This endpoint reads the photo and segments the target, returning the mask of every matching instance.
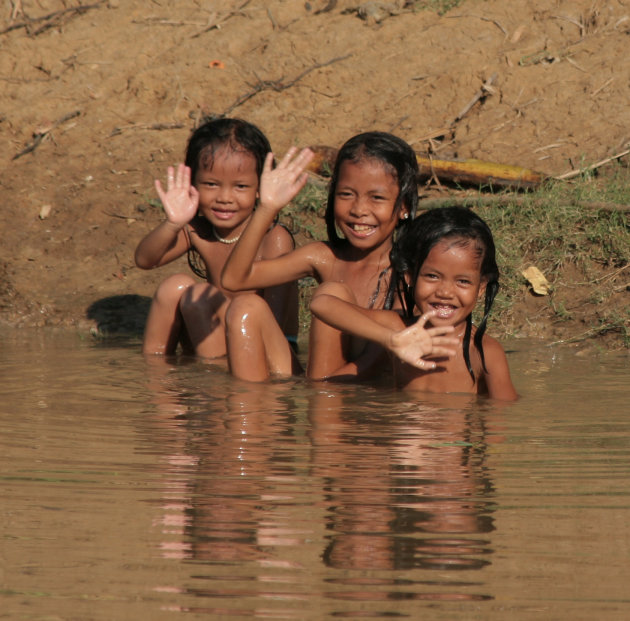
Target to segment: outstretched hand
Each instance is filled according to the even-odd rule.
[[[437,366],[436,361],[424,359],[428,356],[435,357],[450,357],[455,355],[458,342],[457,338],[446,336],[455,330],[452,326],[425,328],[426,323],[437,311],[431,311],[421,316],[413,325],[392,335],[390,343],[390,349],[401,360],[421,370],[434,370]]]
[[[296,155],[298,149],[292,146],[276,167],[272,169],[273,159],[273,153],[268,153],[264,165],[263,172],[261,176],[259,193],[261,207],[277,212],[294,198],[304,186],[308,178],[305,169],[313,158],[314,154],[310,149],[305,148]]]
[[[160,181],[156,179],[155,184],[156,190],[164,208],[168,221],[174,224],[182,226],[190,222],[197,212],[199,200],[199,195],[197,190],[191,183],[191,169],[183,164],[179,164],[176,170],[172,167],[167,167],[167,187],[165,192]]]

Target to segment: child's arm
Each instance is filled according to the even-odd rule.
[[[483,346],[485,362],[487,371],[484,375],[489,397],[507,401],[512,401],[517,399],[518,395],[512,383],[510,375],[509,367],[505,353],[500,343],[495,339],[485,335],[483,339]]]
[[[311,310],[315,316],[340,331],[378,343],[405,362],[423,370],[430,370],[436,368],[436,362],[429,360],[424,360],[425,356],[451,356],[455,354],[456,339],[445,336],[453,331],[452,326],[424,329],[425,324],[436,312],[432,311],[422,316],[411,327],[400,329],[404,324],[396,311],[366,309],[329,294],[319,294],[314,297],[311,303]]]
[[[306,255],[300,260],[296,261],[292,253],[273,260],[255,261],[258,250],[265,235],[272,225],[280,209],[293,199],[305,185],[308,177],[304,170],[313,157],[313,153],[308,149],[304,149],[296,156],[296,148],[291,148],[275,169],[272,169],[273,154],[269,153],[266,158],[260,185],[260,197],[259,204],[253,213],[251,219],[229,257],[222,274],[222,285],[226,290],[236,291],[269,287],[294,280],[310,273],[303,265],[309,260]]]
[[[198,193],[195,187],[191,185],[191,169],[180,163],[176,171],[170,166],[167,170],[167,188],[165,192],[159,180],[155,181],[156,190],[164,208],[166,219],[140,241],[135,252],[135,261],[138,267],[145,269],[149,269],[166,264],[184,253],[189,246],[181,230],[196,216],[198,205]]]
[[[278,323],[286,335],[297,336],[299,327],[298,314],[298,286],[296,280],[288,283],[264,288],[262,294]],[[266,235],[260,249],[261,260],[269,260],[278,258],[292,252],[295,248],[295,242],[290,232],[281,225],[276,225]]]

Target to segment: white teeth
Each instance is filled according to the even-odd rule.
[[[372,230],[373,227],[369,225],[359,224],[353,224],[355,225],[351,225],[354,230],[358,232],[364,232]]]
[[[438,316],[447,316],[453,313],[455,309],[456,308],[450,305],[434,305],[434,307],[438,312]]]

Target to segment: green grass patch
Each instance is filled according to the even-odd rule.
[[[415,11],[428,10],[435,12],[440,15],[442,15],[461,4],[464,0],[414,0],[416,1],[407,2],[405,6]]]
[[[546,277],[552,287],[551,294],[537,299],[539,317],[553,324],[564,324],[575,335],[566,339],[580,340],[607,333],[615,333],[615,340],[630,348],[630,306],[627,293],[630,288],[630,237],[628,227],[628,212],[622,208],[630,204],[630,169],[618,163],[608,167],[605,177],[590,172],[570,181],[550,181],[535,191],[524,193],[496,193],[478,192],[473,195],[453,190],[452,204],[467,204],[486,220],[494,233],[501,276],[501,289],[493,307],[491,332],[501,337],[520,333],[519,327],[513,319],[513,310],[533,295],[521,271],[534,264]],[[298,199],[283,211],[281,218],[296,234],[301,242],[326,239],[324,215],[327,192],[321,183],[309,183]],[[301,283],[301,299],[307,304],[313,280]],[[302,308],[302,326],[308,323],[308,309]],[[449,204],[450,198],[439,198],[441,204]]]

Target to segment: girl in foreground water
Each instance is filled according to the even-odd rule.
[[[480,217],[465,208],[449,207],[429,211],[416,218],[394,246],[391,255],[392,265],[397,275],[397,286],[402,305],[402,311],[364,309],[351,302],[347,287],[339,283],[329,283],[317,291],[310,306],[313,314],[339,330],[377,342],[394,354],[393,363],[397,385],[403,389],[418,391],[474,393],[504,400],[515,400],[517,395],[511,380],[506,356],[500,343],[485,333],[488,316],[499,286],[499,273],[495,258],[495,247],[491,231]],[[476,327],[472,322],[473,311],[481,297],[484,301],[483,318]]]

